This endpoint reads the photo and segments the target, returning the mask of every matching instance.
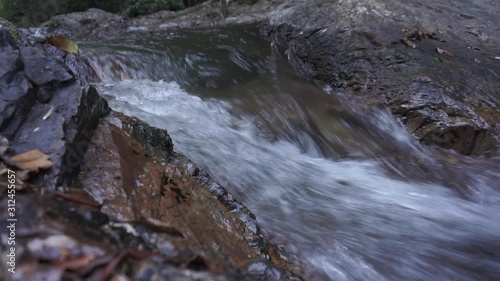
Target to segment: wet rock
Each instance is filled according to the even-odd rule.
[[[261,1],[229,1],[229,5],[222,7],[220,1],[207,1],[192,7],[179,11],[161,11],[148,15],[132,18],[121,17],[96,9],[89,9],[88,11],[55,16],[50,20],[42,24],[43,27],[47,27],[51,32],[69,32],[74,37],[83,39],[109,37],[126,36],[130,34],[134,34],[148,32],[162,32],[184,28],[208,28],[238,24],[248,24],[261,22],[265,17],[267,12],[277,5],[278,2],[272,1],[265,0]]]
[[[69,181],[77,174],[79,165],[88,144],[88,140],[100,117],[108,113],[108,109],[106,101],[98,96],[97,92],[83,81],[77,79],[74,72],[61,59],[63,55],[58,58],[47,51],[51,49],[53,53],[62,52],[54,47],[46,45],[42,47],[18,46],[8,29],[0,29],[0,85],[0,134],[8,139],[10,144],[9,154],[13,155],[35,149],[39,150],[50,156],[54,166],[33,181],[38,184],[50,187]]]
[[[284,267],[274,270],[286,272],[293,269],[277,255],[273,255],[274,265],[268,260],[271,255],[269,248],[263,239],[253,214],[245,207],[234,199],[205,172],[201,170],[190,160],[174,152],[170,138],[165,130],[154,128],[136,119],[115,112],[101,121],[91,141],[91,145],[86,154],[79,178],[84,189],[98,202],[102,204],[102,211],[107,215],[132,225],[124,227],[128,233],[143,238],[149,248],[158,250],[166,255],[175,256],[184,256],[189,259],[188,268],[206,269],[212,272],[230,272],[236,268],[242,269],[255,261],[260,260],[275,268],[278,264]],[[287,280],[292,275],[288,273],[273,279],[266,278],[261,280]],[[162,235],[144,232],[141,228],[162,230]],[[155,273],[163,276],[161,272]]]
[[[452,149],[467,155],[479,155],[497,148],[500,133],[496,124],[500,123],[499,99],[497,94],[500,88],[498,81],[500,66],[493,60],[494,46],[500,45],[498,21],[494,21],[497,4],[486,1],[471,3],[464,1],[456,1],[451,4],[446,1],[425,1],[415,5],[400,0],[382,1],[318,1],[288,1],[271,12],[261,27],[262,34],[275,42],[297,67],[307,75],[318,82],[343,91],[348,95],[358,95],[371,104],[385,104],[406,124],[411,132],[424,143]],[[399,41],[410,33],[415,35],[410,37],[413,48]],[[453,57],[437,54],[436,48],[444,49],[453,53]],[[470,30],[470,26],[481,26],[481,34]],[[465,7],[471,13],[466,17],[460,16]],[[473,63],[476,57],[481,59],[481,64]]]
[[[102,32],[99,30],[105,30],[110,33],[114,29],[123,29],[123,25],[124,17],[117,15],[94,8],[92,8],[86,11],[54,16],[47,22],[40,26],[43,27],[48,28],[49,32],[56,31],[68,33],[76,38],[83,37],[87,34],[95,34],[99,36]]]
[[[254,216],[193,163],[186,158],[173,152],[169,137],[166,141],[157,142],[157,137],[168,136],[165,131],[153,128],[138,120],[115,113],[100,122],[94,134],[91,145],[85,156],[85,162],[79,176],[84,189],[76,188],[67,188],[65,193],[57,191],[46,192],[35,186],[26,186],[16,196],[16,261],[18,266],[11,280],[103,280],[110,277],[128,280],[302,280],[290,272],[301,270],[291,266],[277,248],[264,242]],[[4,225],[0,230],[0,250],[5,251],[7,247],[8,228]],[[9,215],[5,207],[0,213],[0,220],[6,222]],[[0,192],[0,203],[7,205],[7,192]],[[99,207],[92,203],[94,198],[101,203]],[[162,151],[159,156],[148,153]],[[1,268],[6,273],[4,261]]]
[[[112,276],[119,280],[300,280],[293,272],[301,274],[299,268],[292,266],[280,255],[276,255],[262,237],[254,215],[187,158],[174,152],[172,142],[167,132],[150,126],[139,120],[115,113],[102,120],[109,112],[107,104],[85,80],[85,73],[77,56],[67,54],[40,40],[32,29],[20,31],[21,41],[12,38],[9,30],[1,29],[0,37],[0,107],[1,157],[8,156],[36,148],[50,156],[54,166],[21,186],[17,192],[16,259],[18,266],[14,280],[107,280]],[[7,248],[8,229],[4,226],[0,231],[0,249],[4,252]],[[0,203],[7,205],[7,194],[2,186],[0,190]],[[0,213],[0,218],[4,223],[9,215],[4,207]],[[249,269],[255,262],[267,265]],[[6,181],[5,175],[1,175],[0,181]],[[267,270],[274,274],[266,275]]]
[[[151,237],[163,235],[161,231],[135,224],[126,224],[117,222],[100,211],[92,209],[78,204],[55,198],[52,194],[30,193],[32,194],[18,194],[18,207],[16,231],[16,274],[12,276],[12,280],[51,280],[55,281],[72,279],[83,280],[94,280],[102,277],[105,273],[105,268],[122,253],[126,253],[109,275],[124,275],[131,277],[135,276],[134,280],[173,280],[166,277],[174,277],[185,278],[180,280],[235,280],[225,275],[186,269],[195,258],[188,249],[176,248],[177,255],[167,254],[155,248],[150,248],[148,242],[144,240],[145,233]],[[124,234],[122,224],[131,229],[137,229],[141,234]],[[2,227],[0,234],[2,241],[6,241],[8,228]],[[147,279],[148,272],[154,272],[148,276],[154,277],[155,271],[165,279]],[[1,211],[0,216],[3,222],[9,217],[6,211]],[[7,204],[7,196],[1,196],[0,203]],[[0,248],[4,251],[7,243],[1,243]],[[7,272],[2,261],[3,274]],[[213,279],[199,279],[203,277]],[[156,242],[155,247],[161,243]]]

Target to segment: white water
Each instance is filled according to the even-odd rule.
[[[232,104],[226,101],[211,99],[202,99],[183,90],[174,82],[155,82],[147,80],[127,80],[100,84],[100,93],[110,97],[110,105],[114,109],[139,118],[155,126],[167,129],[174,141],[175,150],[185,154],[210,172],[218,181],[222,183],[255,214],[266,233],[278,243],[283,244],[288,252],[304,263],[304,270],[309,279],[317,280],[500,280],[500,197],[486,173],[477,173],[474,183],[476,201],[464,200],[450,189],[435,183],[416,182],[405,176],[392,177],[378,160],[355,160],[347,158],[335,160],[324,157],[313,141],[292,126],[288,128],[303,143],[310,143],[307,149],[301,148],[298,141],[268,138],[261,133],[261,124],[255,121],[252,116],[236,114]],[[390,115],[380,111],[377,115],[379,130],[389,131],[393,142],[410,147],[418,147],[412,139]],[[430,157],[424,154],[418,157]]]

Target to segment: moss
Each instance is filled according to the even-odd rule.
[[[7,20],[4,19],[0,17],[0,30],[5,29],[7,29],[8,30],[11,37],[17,42],[19,38],[19,32],[17,27],[13,24]]]

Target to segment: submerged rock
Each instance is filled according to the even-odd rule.
[[[31,193],[17,195],[16,253],[16,273],[11,275],[7,271],[3,259],[1,267],[3,280],[96,280],[113,276],[118,280],[302,280],[279,268],[264,258],[252,260],[249,255],[246,263],[235,265],[226,265],[216,269],[208,268],[220,263],[224,257],[215,255],[204,256],[205,252],[196,251],[212,245],[199,242],[188,246],[189,237],[170,231],[170,227],[158,221],[150,220],[123,222],[109,216],[97,209],[59,198],[51,193]],[[85,195],[73,190],[71,195],[80,200],[87,200]],[[3,241],[7,241],[7,230],[4,226],[0,232]],[[8,217],[6,211],[1,211],[0,218],[4,222]],[[7,197],[2,196],[0,203],[7,205]],[[2,241],[1,247],[4,251],[6,244]],[[218,258],[213,261],[207,258]]]

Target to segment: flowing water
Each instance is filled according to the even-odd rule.
[[[313,85],[295,72],[285,56],[271,44],[260,39],[255,28],[242,27],[230,29],[184,32],[81,43],[81,48],[93,69],[99,90],[110,102],[112,108],[141,119],[155,126],[167,129],[174,141],[175,149],[191,158],[209,172],[256,215],[267,236],[282,247],[301,264],[308,280],[500,280],[500,178],[498,154],[477,158],[464,157],[448,151],[421,146],[386,109],[371,106],[347,93]]]

